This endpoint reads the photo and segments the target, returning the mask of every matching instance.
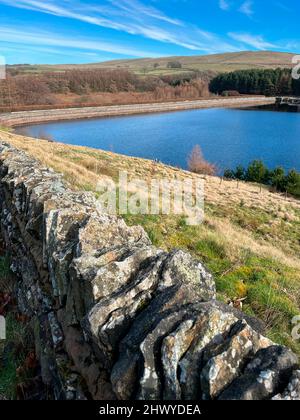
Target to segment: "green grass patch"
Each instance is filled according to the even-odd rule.
[[[126,216],[125,219],[128,224],[133,225],[139,224],[143,226],[154,244],[166,250],[174,248],[180,248],[189,252],[204,263],[213,274],[217,285],[218,299],[225,302],[241,298],[246,298],[244,306],[245,312],[262,320],[267,328],[267,335],[276,342],[289,346],[300,355],[300,345],[292,340],[291,333],[292,328],[291,321],[294,316],[300,314],[300,274],[299,270],[286,266],[278,260],[263,257],[254,253],[247,249],[240,249],[238,255],[232,255],[226,241],[226,237],[221,238],[213,226],[208,223],[198,226],[188,226],[183,217],[149,216],[139,215],[141,216]],[[229,210],[231,220],[236,226],[241,227],[241,221],[244,217],[243,230],[249,230],[253,236],[259,238],[264,235],[262,231],[253,233],[256,229],[266,224],[271,216],[265,212],[259,210],[255,221],[255,210],[241,208]],[[215,213],[219,217],[223,209],[209,208],[209,214]]]
[[[0,256],[0,280],[8,277],[10,273],[10,262],[8,257],[6,256]]]
[[[8,132],[12,132],[14,131],[12,127],[11,127],[0,125],[0,131]]]

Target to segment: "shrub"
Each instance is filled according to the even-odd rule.
[[[180,69],[182,68],[182,64],[180,62],[176,61],[170,61],[172,62],[168,62],[167,67],[167,68],[174,69]]]
[[[233,97],[240,96],[240,93],[238,91],[234,90],[227,90],[222,92],[222,96],[227,97]]]
[[[205,160],[201,149],[199,145],[196,145],[192,151],[188,159],[188,167],[190,171],[199,174],[208,175],[212,176],[216,175],[217,170],[216,165],[212,164]]]

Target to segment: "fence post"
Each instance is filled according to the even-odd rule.
[[[2,316],[0,316],[0,340],[5,340],[6,338],[6,321],[4,317]]]

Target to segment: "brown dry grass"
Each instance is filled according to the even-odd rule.
[[[148,160],[124,156],[110,152],[79,146],[73,146],[60,143],[41,140],[0,131],[0,140],[7,141],[38,159],[46,166],[50,166],[55,170],[64,174],[67,180],[71,182],[73,187],[80,189],[87,185],[94,189],[98,180],[105,175],[117,178],[119,171],[127,170],[132,178],[140,176],[144,179],[149,180],[154,177],[160,178],[165,177],[171,180],[175,177],[179,179],[193,179],[198,178],[205,179],[205,194],[207,202],[223,206],[242,204],[246,207],[260,209],[269,212],[275,212],[287,217],[293,217],[294,210],[300,210],[300,201],[292,197],[287,197],[283,194],[276,193],[263,186],[241,182],[220,179],[219,177],[203,176]]]
[[[257,238],[254,221],[254,226],[246,226],[238,227],[229,221],[228,215],[236,208],[241,208],[251,211],[261,211],[270,216],[265,224],[271,226],[276,231],[276,225],[280,225],[280,231],[299,219],[300,201],[294,198],[271,192],[267,188],[248,183],[223,180],[217,177],[202,176],[147,160],[119,155],[110,152],[78,146],[73,146],[25,137],[1,131],[1,140],[9,142],[18,148],[22,149],[39,160],[46,166],[50,166],[56,171],[64,174],[66,181],[74,188],[80,190],[96,191],[98,181],[105,176],[117,179],[119,171],[127,171],[130,178],[139,178],[149,182],[153,178],[182,179],[199,177],[205,180],[205,195],[206,205],[218,206],[218,213],[225,217],[207,215],[209,222],[214,224],[218,234],[226,237],[229,246],[230,242],[235,253],[237,248],[248,248],[256,253],[281,260],[295,267],[300,268],[300,263],[292,247],[287,246],[287,241],[279,235],[274,245],[274,237]]]
[[[53,71],[61,71],[73,69],[93,69],[97,68],[106,69],[127,69],[143,75],[151,75],[174,74],[193,71],[210,72],[219,72],[230,71],[253,68],[274,68],[283,67],[290,68],[293,66],[292,61],[292,57],[296,54],[268,51],[247,51],[243,52],[196,56],[169,57],[134,59],[125,59],[96,63],[71,65],[56,65],[52,66],[46,65],[16,67],[26,73],[37,73]],[[168,68],[168,63],[175,60],[182,64],[182,68],[178,69],[172,69]]]

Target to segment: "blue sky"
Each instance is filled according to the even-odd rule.
[[[250,50],[264,50],[283,51],[300,53],[300,37],[299,28],[300,0],[120,0],[0,0],[0,54],[6,58],[7,63],[82,63],[124,58],[135,58],[180,55],[197,55]]]

